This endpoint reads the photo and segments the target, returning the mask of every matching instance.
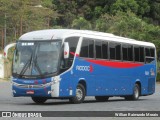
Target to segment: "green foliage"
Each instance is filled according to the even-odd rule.
[[[151,18],[154,23],[155,24],[160,24],[160,1],[158,0],[149,0],[150,2],[151,9],[150,12],[150,20]]]
[[[52,8],[53,6],[52,1],[54,0],[42,0],[41,4],[43,4],[41,5],[48,8]]]
[[[89,22],[82,17],[78,17],[80,18],[73,20],[72,27],[76,29],[91,29],[91,25],[90,22]]]
[[[159,0],[0,0],[0,30],[4,33],[4,22],[8,23],[7,24],[7,43],[14,41],[22,34],[26,32],[39,29],[54,28],[65,28],[86,29],[95,30],[105,32],[109,32],[118,35],[144,41],[153,42],[160,51],[160,39],[159,41],[160,35],[160,4]],[[2,40],[4,36],[0,36]]]
[[[103,15],[98,19],[95,21],[95,28],[94,29],[98,31],[106,32],[110,29],[108,28],[111,28],[114,23],[114,21],[115,17],[113,16],[108,15],[110,14],[105,14]]]
[[[148,14],[150,10],[150,8],[149,1],[147,0],[136,0],[137,4],[138,4],[138,8],[137,15],[144,16]]]
[[[20,37],[19,36],[26,32],[35,30],[39,29],[43,29],[50,28],[51,22],[50,24],[51,19],[56,19],[58,15],[57,14],[56,12],[52,10],[52,0],[11,0],[1,0],[0,3],[0,32],[3,34],[0,34],[0,37],[1,41],[5,40],[4,39],[4,24],[6,23],[7,34],[6,32],[7,41],[6,42],[7,44],[16,40]],[[0,46],[2,46],[2,42],[1,43],[0,41]]]
[[[144,41],[153,42],[156,46],[159,51],[160,49],[160,44],[159,40],[160,36],[160,27],[158,26],[152,25],[154,24],[149,24],[144,21],[138,17],[133,13],[129,11],[127,12],[117,12],[116,15],[112,16],[108,14],[103,15],[98,19],[95,22],[95,27],[94,29],[99,31],[108,32],[118,35],[135,39]]]
[[[158,67],[157,72],[157,81],[160,82],[160,61],[158,61],[157,64],[157,69]]]
[[[137,13],[138,9],[138,5],[136,1],[134,0],[118,0],[112,5],[111,9],[111,13],[115,14],[119,11],[124,12],[130,11],[134,13]]]

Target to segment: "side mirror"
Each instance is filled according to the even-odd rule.
[[[69,51],[70,53],[69,48],[69,43],[68,42],[64,42],[64,59],[68,59],[69,57]]]
[[[4,49],[4,58],[7,58],[8,56],[8,51],[10,48],[15,46],[17,44],[15,43],[10,43],[12,44],[8,44]]]

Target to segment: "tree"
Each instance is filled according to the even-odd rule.
[[[152,20],[154,24],[159,25],[160,25],[160,1],[158,0],[149,0],[150,6],[151,8],[150,13],[148,17]]]
[[[101,15],[101,17],[100,18],[96,20],[94,26],[95,24],[94,29],[98,31],[106,32],[110,29],[109,28],[113,26],[115,17],[110,15],[106,13],[106,14]]]
[[[78,29],[91,29],[91,25],[90,22],[89,22],[82,17],[78,17],[80,18],[73,20],[72,27]]]
[[[7,36],[7,43],[17,40],[18,37],[24,33],[30,31],[39,29],[43,29],[50,28],[51,26],[51,19],[56,19],[58,15],[55,11],[52,10],[52,3],[50,6],[48,2],[51,2],[51,0],[43,1],[45,0],[1,0],[0,3],[0,29],[2,32],[2,34],[0,34],[2,41],[3,41],[5,35]],[[6,34],[4,34],[4,24],[6,21],[6,27],[5,27],[7,31]],[[44,6],[41,5],[46,5]]]
[[[156,44],[157,49],[160,49],[160,44],[159,40],[160,36],[160,27],[158,26],[152,25],[154,24],[149,24],[144,21],[138,17],[133,13],[129,11],[127,13],[121,12],[117,12],[117,14],[113,17],[112,18],[112,24],[107,31],[108,32],[118,35],[131,38],[138,40],[152,42]]]
[[[115,14],[119,11],[124,12],[130,11],[136,14],[138,11],[138,5],[136,1],[134,0],[117,0],[111,7],[111,13]]]
[[[138,5],[138,9],[137,14],[138,16],[142,16],[143,17],[148,15],[150,11],[151,7],[150,8],[149,1],[147,0],[136,0],[136,1]]]

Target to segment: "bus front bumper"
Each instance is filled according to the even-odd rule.
[[[47,98],[52,97],[59,97],[59,83],[54,84],[46,83],[48,84],[32,85],[22,84],[18,84],[14,82],[12,84],[12,91],[13,97],[27,96],[30,97],[49,97]]]
[[[12,89],[13,97],[27,96],[42,97],[51,97],[51,91],[50,93],[51,87],[41,88],[22,88],[12,85]]]

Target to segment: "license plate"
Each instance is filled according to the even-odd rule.
[[[28,90],[27,89],[26,94],[34,94],[34,90]]]

